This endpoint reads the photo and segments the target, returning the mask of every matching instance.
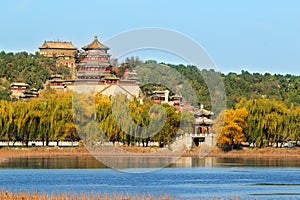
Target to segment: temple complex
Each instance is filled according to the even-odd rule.
[[[71,68],[75,68],[76,66],[75,58],[77,53],[77,48],[73,46],[74,45],[70,42],[54,41],[45,41],[42,46],[39,47],[40,53],[40,54],[50,58],[53,58],[56,62],[57,65],[61,65],[70,67]]]

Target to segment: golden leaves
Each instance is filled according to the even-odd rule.
[[[220,114],[215,121],[215,123],[213,127],[216,132],[217,132],[218,136],[218,144],[222,144],[233,145],[239,144],[245,140],[244,132],[243,132],[247,125],[245,121],[245,119],[247,115],[247,110],[244,108],[243,108],[235,110],[231,109],[221,112]]]

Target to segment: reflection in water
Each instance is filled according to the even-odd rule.
[[[51,157],[45,158],[31,157],[17,157],[9,158],[0,162],[0,168],[23,168],[28,169],[26,168],[33,169],[69,169],[84,168],[82,169],[89,168],[106,168],[106,166],[99,162],[93,157],[89,156],[70,156],[64,157],[60,156],[62,157]]]
[[[100,162],[91,156],[67,156],[65,157],[59,156],[57,157],[40,158],[36,157],[18,157],[3,159],[0,160],[0,168],[14,168],[37,169],[77,169],[100,168],[108,168],[104,164]],[[203,167],[300,167],[300,160],[296,159],[284,159],[274,158],[270,159],[240,158],[217,158],[209,157],[201,158],[181,157],[173,162],[166,167],[171,168],[180,168]],[[110,162],[115,162],[115,166],[120,169],[133,168],[156,168],[159,166],[170,163],[170,159],[175,159],[173,158],[145,157],[123,157],[113,156],[104,158]]]

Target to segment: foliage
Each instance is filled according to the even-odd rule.
[[[0,89],[0,100],[10,100],[11,91],[9,89],[3,88],[4,89]]]
[[[12,53],[5,53],[3,50],[0,54],[0,78],[5,78],[9,83],[18,82],[23,82],[29,84],[33,88],[39,89],[43,89],[46,81],[49,80],[52,74],[58,74],[62,75],[66,79],[71,78],[72,74],[69,68],[62,66],[56,66],[54,59],[48,58],[43,56],[38,53],[32,54],[26,52]],[[9,84],[4,88],[8,89]]]
[[[205,105],[208,109],[212,109],[212,103],[216,104],[215,99],[219,99],[226,101],[226,107],[234,109],[241,98],[251,99],[255,99],[263,97],[271,99],[275,99],[283,101],[286,105],[290,106],[291,104],[300,105],[300,76],[290,75],[291,74],[282,75],[276,74],[272,75],[268,73],[263,74],[257,73],[250,73],[247,71],[242,70],[240,74],[234,73],[223,74],[210,69],[200,69],[196,66],[190,65],[185,66],[181,64],[176,65],[172,64],[157,63],[156,61],[147,61],[143,62],[137,58],[133,58],[127,59],[126,63],[121,64],[120,72],[125,70],[127,68],[130,70],[136,70],[141,83],[141,88],[144,93],[150,95],[158,86],[168,88],[173,93],[182,93],[181,95],[186,96],[186,101],[197,106],[199,103]],[[222,82],[223,80],[226,96],[226,100],[222,95]],[[221,111],[222,107],[218,108],[213,111],[217,114]],[[196,96],[198,99],[189,98]],[[183,89],[182,86],[188,86]],[[173,71],[176,70],[179,74]]]
[[[72,73],[70,68],[66,66],[61,66],[61,65],[57,67],[56,66],[56,71],[52,71],[57,74],[62,75],[62,78],[65,80],[71,79],[72,77]]]
[[[119,142],[128,145],[139,145],[148,146],[149,141],[157,141],[162,146],[169,144],[176,134],[180,132],[179,130],[181,115],[181,113],[177,113],[173,106],[166,104],[161,105],[151,102],[145,102],[142,104],[136,99],[128,100],[125,95],[121,95],[121,94],[110,97],[104,96],[100,94],[96,94],[93,106],[85,105],[83,105],[83,102],[88,102],[88,100],[83,101],[79,99],[89,99],[88,95],[79,95],[74,111],[77,115],[74,120],[78,119],[77,124],[80,123],[83,138],[89,143],[100,142],[105,142],[109,141],[114,143]],[[190,115],[184,114],[185,129],[190,129],[191,131],[192,125]],[[95,116],[91,117],[93,112],[87,110],[94,109]],[[88,122],[84,120],[89,119]]]
[[[215,121],[215,123],[213,127],[216,132],[218,135],[218,142],[217,140],[218,145],[224,148],[225,149],[229,147],[231,148],[236,147],[245,141],[244,130],[247,126],[245,119],[247,115],[247,111],[244,107],[240,109],[236,109],[236,110],[231,109],[221,112],[220,114]]]
[[[8,102],[10,93],[9,84],[13,82],[24,82],[37,89],[42,89],[52,74],[62,74],[65,79],[72,77],[69,69],[65,67],[55,67],[55,61],[37,54],[30,54],[25,52],[15,53],[6,53],[2,51],[0,55],[0,137],[7,141],[22,141],[26,144],[30,140],[43,140],[46,146],[49,140],[78,140],[78,134],[76,130],[78,124],[84,128],[85,137],[90,141],[107,140],[114,142],[121,142],[128,145],[142,144],[147,146],[149,141],[158,141],[162,146],[168,144],[176,133],[189,132],[193,122],[193,116],[187,112],[176,112],[174,108],[168,105],[159,105],[145,99],[144,104],[135,99],[130,101],[121,95],[110,97],[99,95],[87,97],[68,93],[58,93],[50,89],[46,89],[41,93],[41,98],[27,101]],[[144,61],[134,57],[126,59],[117,72],[120,77],[126,69],[137,71],[143,92],[149,96],[155,90],[170,89],[170,95],[179,94],[183,96],[188,103],[198,107],[199,102],[209,109],[216,99],[224,98],[220,90],[222,83],[215,77],[220,76],[225,86],[227,108],[231,108],[217,116],[223,106],[218,107],[214,113],[218,118],[215,123],[215,128],[220,134],[219,143],[234,146],[244,140],[255,143],[256,147],[261,147],[276,144],[277,146],[284,141],[296,141],[300,139],[300,77],[292,75],[262,74],[243,71],[239,74],[235,73],[230,73],[226,75],[210,70],[204,69],[200,70],[195,66],[176,65],[159,63],[155,61]],[[225,119],[225,126],[221,126],[221,119]],[[101,128],[101,134],[94,131]],[[73,104],[86,105],[77,107]],[[243,119],[247,125],[243,123]]]
[[[10,53],[0,52],[0,70],[1,78],[6,78],[10,82],[24,82],[37,89],[40,89],[44,87],[43,85],[50,77],[51,72],[51,68],[55,64],[49,59],[39,55],[40,54],[28,54],[27,52],[23,52],[12,54],[14,53]]]
[[[250,73],[243,70],[241,74],[231,73],[224,75],[224,82],[226,90],[227,98],[227,106],[230,108],[234,108],[236,103],[239,102],[239,98],[254,99],[260,98],[262,97],[270,99],[274,99],[283,101],[286,105],[290,106],[292,104],[296,105],[300,105],[300,77],[298,76],[288,74],[286,75],[280,75],[276,74],[272,75],[267,73],[263,74],[255,73]]]
[[[247,128],[245,129],[246,137],[248,141],[254,143],[258,148],[271,145],[276,144],[276,146],[285,141],[298,141],[300,138],[300,106],[296,106],[292,105],[290,107],[286,106],[283,101],[272,99],[261,98],[257,99],[252,99],[250,100],[242,99],[237,105],[238,108],[247,108],[248,114],[246,120],[247,124]]]
[[[16,141],[20,141],[27,145],[30,140],[38,140],[43,141],[43,144],[47,146],[50,140],[59,141],[63,140],[74,141],[79,139],[73,119],[72,108],[71,93],[64,93],[60,94],[47,91],[47,97],[43,93],[41,99],[34,99],[27,101],[19,101],[13,102],[0,100],[0,136],[2,140],[15,143]]]

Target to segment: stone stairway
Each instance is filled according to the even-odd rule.
[[[182,135],[181,135],[175,138],[171,144],[169,146],[169,150],[174,151],[183,151],[187,149],[191,149],[193,141],[191,136],[190,136],[186,134]]]
[[[193,139],[190,135],[186,134],[182,135],[181,135],[175,138],[171,144],[169,145],[168,149],[172,151],[178,151],[191,150],[193,146]],[[205,141],[200,143],[199,146],[200,148],[199,153],[199,157],[205,157],[212,149],[216,144],[216,138],[212,135],[210,135],[205,137]]]

